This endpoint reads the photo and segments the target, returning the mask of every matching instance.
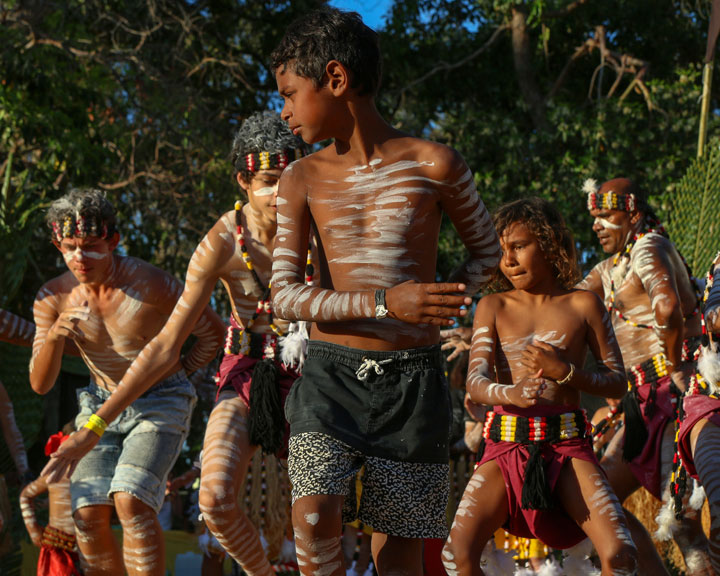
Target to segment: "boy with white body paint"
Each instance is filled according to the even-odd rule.
[[[291,430],[288,465],[293,489],[293,516],[298,562],[303,575],[337,576],[346,574],[340,538],[342,524],[356,517],[373,528],[372,547],[378,574],[422,574],[422,537],[446,537],[445,511],[447,502],[450,414],[449,394],[441,363],[438,326],[449,326],[471,301],[463,292],[474,292],[489,278],[499,258],[499,245],[488,214],[476,190],[471,172],[459,154],[447,147],[408,136],[390,127],[375,109],[374,98],[380,79],[380,55],[377,37],[356,14],[328,9],[307,14],[291,25],[271,61],[284,104],[282,115],[292,130],[310,144],[333,138],[332,145],[294,163],[281,177],[278,201],[278,231],[273,263],[273,305],[279,317],[314,321],[303,374],[293,387],[284,408]],[[441,213],[446,211],[471,255],[448,283],[434,284]],[[322,286],[308,287],[301,282],[306,240],[311,228],[317,235]],[[363,489],[358,513],[354,496],[354,478],[364,464]]]
[[[604,576],[634,574],[637,552],[626,525],[622,508],[596,461],[587,432],[587,417],[579,408],[580,391],[620,398],[626,387],[619,351],[606,310],[595,294],[571,288],[578,275],[573,239],[556,208],[537,197],[506,204],[493,215],[503,251],[499,279],[507,291],[486,296],[478,302],[475,314],[467,382],[468,408],[472,413],[481,412],[480,404],[494,407],[484,415],[485,450],[460,503],[443,554],[443,563],[450,576],[483,574],[479,560],[486,544],[500,526],[516,536],[537,538],[553,548],[569,548],[588,536],[598,551]],[[599,362],[595,373],[582,370],[588,347]]]
[[[275,388],[278,402],[283,401],[296,377],[300,358],[285,354],[284,341],[276,334],[289,332],[288,322],[273,318],[269,303],[269,284],[277,215],[276,200],[278,181],[283,170],[291,160],[303,155],[305,147],[275,112],[255,113],[245,120],[235,136],[232,154],[235,181],[248,195],[248,203],[224,214],[198,245],[189,263],[184,290],[167,323],[127,370],[117,391],[103,406],[100,416],[109,421],[139,396],[178,359],[181,347],[208,303],[219,280],[224,284],[233,310],[225,342],[225,354],[219,372],[217,400],[208,421],[204,442],[199,504],[205,523],[231,557],[239,563],[247,575],[273,575],[273,570],[265,555],[258,533],[238,503],[238,495],[243,492],[248,466],[261,441],[266,452],[282,451],[285,426],[280,403],[275,411],[279,419],[258,439],[251,441],[251,419],[264,411],[265,402],[256,398],[253,383],[260,372],[277,371],[267,384]],[[54,460],[69,463],[81,457],[88,448],[70,439],[54,456]],[[303,255],[307,254],[308,240],[306,235]]]
[[[121,391],[120,379],[147,343],[162,329],[183,288],[172,276],[143,261],[114,253],[119,240],[113,207],[99,190],[74,190],[52,204],[47,215],[53,242],[64,258],[69,270],[40,287],[34,306],[36,332],[30,369],[30,385],[41,395],[51,390],[59,373],[64,343],[73,340],[91,373],[91,385],[79,391],[80,412],[76,419],[77,430],[62,447],[84,444],[87,448],[74,462],[56,458],[62,450],[57,450],[43,472],[50,483],[70,475],[73,513],[85,572],[88,576],[101,575],[165,575],[164,538],[156,515],[163,502],[167,474],[178,455],[189,429],[190,417],[197,396],[185,374],[211,361],[222,338],[223,326],[218,316],[207,307],[195,327],[196,343],[183,359],[172,362],[148,386],[162,379],[108,426],[103,405]],[[110,525],[114,507],[122,525],[124,534],[122,558]]]
[[[593,226],[604,252],[613,256],[596,265],[578,287],[593,291],[601,297],[609,309],[631,389],[623,400],[624,428],[609,442],[601,464],[621,502],[642,485],[657,498],[666,501],[670,497],[668,485],[673,455],[675,400],[685,389],[690,374],[694,373],[693,353],[698,344],[701,331],[697,290],[684,262],[647,203],[647,194],[628,178],[616,178],[597,186],[594,180],[587,181],[583,189],[588,195],[588,209],[594,220]],[[707,544],[698,515],[689,510],[674,537],[693,574],[711,574],[707,553]],[[644,526],[626,510],[629,525],[640,554],[640,571],[644,574],[667,574],[666,570]],[[609,398],[610,405],[618,403]]]

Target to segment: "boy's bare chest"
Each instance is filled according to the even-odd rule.
[[[75,306],[86,305],[88,313],[87,318],[78,322],[78,328],[83,332],[84,341],[79,345],[87,355],[105,354],[110,348],[121,355],[137,353],[159,332],[168,316],[160,312],[157,307],[144,301],[146,296],[136,288],[129,286],[122,289],[117,289],[101,298],[94,298],[85,294],[83,302],[78,302],[79,298],[74,298]]]
[[[339,248],[343,245],[354,250],[363,246],[370,247],[374,246],[405,245],[412,239],[437,237],[441,214],[437,196],[431,191],[419,187],[410,189],[385,189],[364,191],[360,192],[349,190],[335,192],[329,191],[321,191],[309,197],[308,201],[311,213],[319,234],[325,241]],[[352,241],[361,241],[363,245],[351,245]]]

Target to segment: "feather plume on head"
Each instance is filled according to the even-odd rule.
[[[582,188],[583,193],[590,194],[598,191],[599,187],[596,180],[592,178],[587,178],[584,182]]]

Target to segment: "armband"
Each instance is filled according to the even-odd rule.
[[[102,437],[108,425],[106,421],[100,417],[93,413],[89,418],[87,423],[83,426],[98,435],[98,437]]]

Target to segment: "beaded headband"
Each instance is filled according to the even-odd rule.
[[[588,193],[587,206],[588,210],[602,209],[619,210],[630,212],[636,208],[636,200],[634,194],[620,194],[611,190],[601,193],[599,191],[599,187],[594,179],[587,179],[583,185],[583,192]]]
[[[101,238],[105,238],[109,237],[107,225],[98,218],[87,218],[79,214],[73,215],[68,214],[62,221],[54,221],[50,224],[52,228],[54,238],[59,242],[64,238],[69,238],[73,237],[84,238],[89,236],[93,236]]]
[[[245,159],[247,170],[254,173],[260,170],[279,168],[283,169],[289,165],[289,163],[302,157],[303,155],[303,150],[299,148],[294,149],[288,149],[278,152],[265,152],[251,153],[246,155]]]

